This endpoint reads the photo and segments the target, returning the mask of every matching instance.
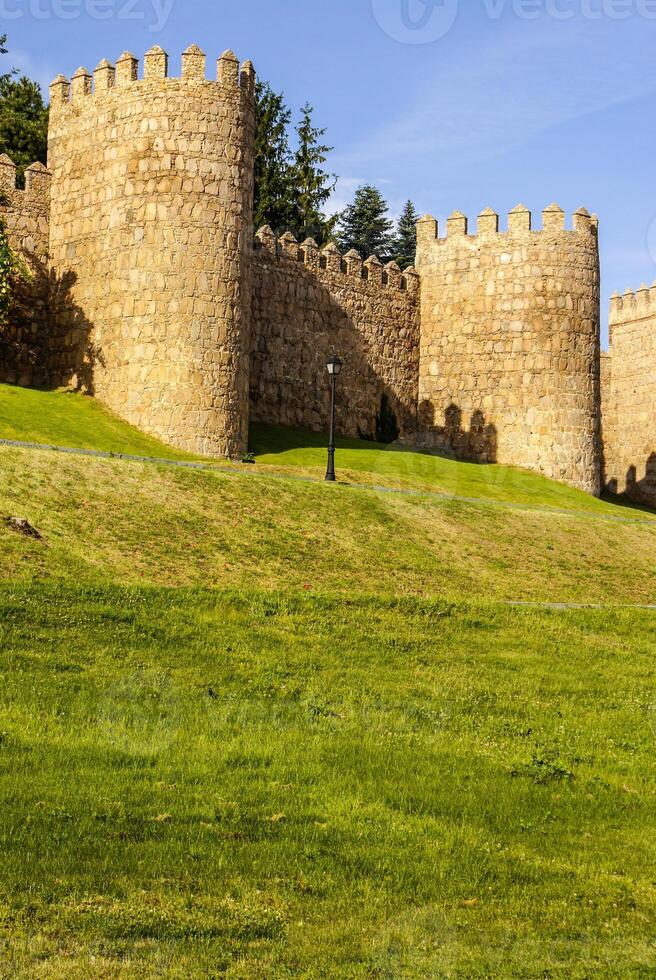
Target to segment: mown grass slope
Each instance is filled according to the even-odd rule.
[[[41,391],[0,384],[0,438],[5,439],[76,448],[93,449],[108,452],[167,459],[192,459],[189,455],[171,448],[122,421],[94,399],[71,391]]]
[[[464,595],[513,600],[636,603],[656,603],[656,523],[637,514],[635,520],[610,520],[600,516],[550,512],[313,483],[251,475],[251,471],[196,471],[117,461],[91,459],[14,449],[1,449],[0,515],[25,518],[45,537],[42,542],[23,537],[0,522],[0,579],[57,578],[114,582],[285,589],[456,597]]]
[[[433,457],[343,443],[338,459],[355,485],[334,487],[293,477],[321,475],[325,452],[308,434],[255,429],[256,466],[218,466],[202,471],[0,447],[0,977],[13,978],[358,978],[529,978],[649,977],[656,972],[654,713],[655,612],[619,606],[656,603],[656,524],[651,514],[598,501],[521,471],[463,466]],[[69,442],[37,435],[59,422],[9,414],[14,438]],[[603,604],[603,609],[522,608],[514,602]],[[55,392],[56,405],[91,413],[90,401]],[[26,517],[42,539],[25,537],[1,518]],[[409,495],[366,487],[384,483],[439,492]],[[66,424],[92,440],[92,426],[64,415]],[[133,454],[133,431],[114,420]],[[459,490],[473,501],[438,496]]]
[[[656,647],[656,621],[650,613],[542,612],[463,602],[323,597],[228,591],[14,586],[0,586],[0,665],[3,687],[0,751],[0,975],[8,977],[363,977],[648,977],[655,971],[655,843],[653,658]]]
[[[341,483],[418,490],[519,505],[588,511],[592,513],[621,514],[626,503],[620,500],[600,501],[572,488],[517,468],[494,465],[486,466],[458,462],[433,454],[353,439],[338,439],[338,475]],[[92,398],[66,391],[45,392],[0,385],[0,438],[60,446],[184,461],[200,459],[172,448],[128,425]],[[324,479],[326,465],[326,434],[264,425],[252,425],[249,444],[256,461],[255,472]],[[230,464],[204,459],[209,466],[221,465],[231,469]],[[645,510],[646,516],[656,519],[656,515]]]

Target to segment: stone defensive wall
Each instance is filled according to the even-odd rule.
[[[30,279],[22,284],[7,326],[0,328],[0,381],[23,385],[44,384],[48,379],[48,358],[54,341],[48,329],[47,297],[48,291],[48,277],[49,217],[51,177],[49,171],[39,162],[25,169],[25,190],[16,187],[16,166],[10,158],[3,154],[0,158],[0,216],[6,228],[11,247],[22,260],[29,271]]]
[[[652,504],[656,503],[656,430],[654,426],[654,406],[656,402],[656,282],[651,288],[644,284],[635,292],[627,290],[622,297],[618,292],[611,298],[609,351],[602,356],[602,403],[604,462],[604,480],[607,488],[614,493],[624,493],[636,500]]]
[[[59,304],[58,325],[84,353],[79,382],[127,421],[177,447],[203,454],[237,456],[247,449],[250,322],[250,216],[252,212],[255,74],[250,61],[241,66],[229,50],[218,60],[216,81],[206,80],[206,56],[196,45],[183,52],[181,77],[169,77],[167,53],[155,46],[145,56],[141,77],[137,58],[125,52],[114,65],[102,60],[92,75],[81,67],[70,81],[60,75],[51,86],[49,165],[52,175],[50,250],[53,276],[65,285],[66,302]]]
[[[251,382],[251,413],[253,420],[325,431],[329,421],[329,387],[325,361],[332,352],[341,355],[345,363],[339,386],[338,429],[345,436],[374,438],[384,394],[403,437],[415,432],[419,354],[419,278],[412,267],[403,273],[393,261],[384,267],[375,255],[365,260],[354,250],[342,255],[333,243],[320,250],[311,238],[299,244],[290,232],[279,238],[266,226],[257,233],[253,261]]]
[[[600,491],[600,334],[598,224],[583,208],[574,214],[572,230],[566,230],[565,213],[556,204],[544,210],[542,231],[533,230],[531,213],[521,205],[510,212],[507,231],[500,232],[498,214],[488,209],[479,216],[476,235],[469,234],[467,218],[458,211],[447,220],[447,237],[439,238],[437,221],[429,215],[419,222],[417,269],[421,278],[421,330],[419,396],[420,442],[476,461],[509,464],[529,468],[597,495]]]

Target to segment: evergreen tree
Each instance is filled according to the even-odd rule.
[[[343,251],[354,249],[366,258],[375,253],[384,263],[395,253],[395,241],[393,231],[393,224],[388,215],[388,206],[378,189],[370,185],[364,185],[357,190],[352,204],[347,207],[339,217],[338,240],[340,247]]]
[[[254,222],[256,230],[268,223],[277,234],[287,231],[294,221],[294,203],[292,169],[292,157],[288,140],[288,130],[291,120],[291,113],[285,103],[283,94],[274,92],[268,83],[258,81],[256,91],[255,183],[254,206]]]
[[[419,217],[412,201],[408,200],[405,204],[398,222],[397,229],[396,249],[395,260],[402,270],[415,265],[417,243],[416,226]]]
[[[25,167],[35,162],[47,163],[48,108],[45,106],[39,85],[25,77],[16,78],[13,71],[0,75],[0,152],[9,155],[16,164],[19,184],[23,184]],[[0,53],[6,54],[6,35],[1,35],[0,40]]]
[[[325,244],[331,237],[337,217],[326,218],[323,210],[336,185],[336,177],[323,170],[323,165],[333,148],[320,142],[326,131],[313,125],[313,107],[307,102],[301,110],[301,118],[296,130],[298,143],[293,165],[294,203],[294,225],[292,229],[300,241],[309,236],[314,237],[319,245]]]
[[[8,50],[6,46],[7,44],[7,36],[7,34],[0,35],[0,55],[7,54]],[[15,74],[15,70],[12,70],[10,73],[0,74],[0,81],[3,81],[8,78],[13,74]]]

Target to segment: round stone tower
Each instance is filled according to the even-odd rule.
[[[53,173],[50,242],[51,262],[58,286],[58,319],[85,338],[86,353],[79,381],[125,420],[179,448],[208,455],[237,456],[247,449],[255,75],[250,61],[241,66],[230,51],[218,60],[218,81],[206,81],[206,58],[194,45],[183,53],[181,78],[168,78],[168,55],[158,46],[146,53],[142,79],[135,58],[127,52],[114,65],[101,61],[93,75],[80,68],[70,82],[60,75],[51,86],[49,165]]]
[[[600,337],[599,264],[597,222],[583,208],[574,215],[572,231],[565,228],[565,213],[556,204],[543,212],[543,230],[532,231],[531,213],[520,205],[510,214],[507,232],[499,232],[499,218],[491,209],[480,214],[476,236],[469,234],[466,216],[456,212],[448,221],[447,238],[439,238],[436,220],[429,216],[419,221],[417,269],[421,277],[421,313],[419,411],[422,443],[477,461],[496,462],[529,468],[594,494],[600,493]]]

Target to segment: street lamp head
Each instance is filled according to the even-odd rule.
[[[343,361],[336,355],[332,355],[329,359],[327,363],[327,370],[331,376],[338,376],[342,369],[343,365]]]

